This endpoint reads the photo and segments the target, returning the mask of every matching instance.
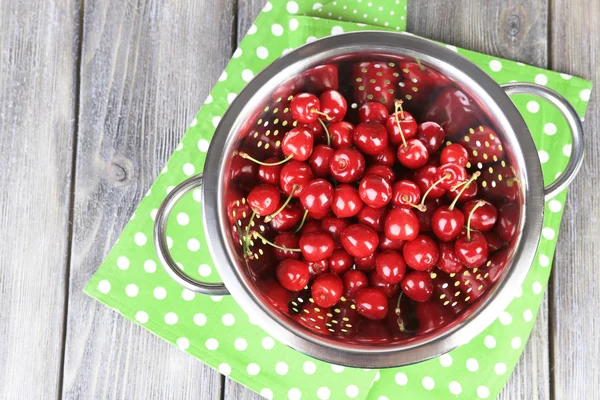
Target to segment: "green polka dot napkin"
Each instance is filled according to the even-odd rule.
[[[319,38],[344,32],[375,29],[405,31],[406,0],[341,0],[316,3],[311,0],[273,0],[266,4],[261,14],[252,26],[166,166],[147,194],[102,266],[87,285],[85,291],[116,311],[267,398],[284,399],[346,399],[392,400],[401,398],[438,399],[460,398],[469,399],[496,397],[507,380],[522,352],[533,325],[549,275],[565,198],[564,192],[547,203],[543,233],[536,260],[523,286],[516,291],[514,300],[492,325],[469,343],[441,357],[413,366],[378,371],[347,368],[322,362],[301,354],[277,342],[246,316],[231,297],[204,296],[185,290],[173,282],[157,263],[152,240],[154,214],[165,196],[173,187],[187,178],[202,171],[206,153],[214,130],[228,106],[247,83],[262,69],[276,58],[296,47]],[[208,251],[201,219],[199,190],[177,204],[168,227],[168,242],[174,257],[187,274],[210,281],[220,281]],[[566,167],[571,147],[566,123],[549,104],[528,96],[518,96],[513,99],[526,119],[538,148],[546,182],[550,182]],[[591,83],[577,78],[448,46],[473,61],[500,83],[516,80],[538,83],[552,88],[566,96],[583,117],[590,93]]]

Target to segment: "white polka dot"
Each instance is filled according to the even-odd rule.
[[[242,78],[245,82],[249,82],[253,79],[254,75],[252,71],[248,69],[244,69],[241,74]]]
[[[539,150],[538,152],[538,156],[541,163],[543,164],[547,162],[548,162],[549,158],[549,154],[545,151],[543,150]]]
[[[473,358],[469,358],[466,362],[466,368],[471,372],[475,372],[479,369],[479,365],[477,360]]]
[[[196,117],[194,117],[194,118],[190,124],[189,127],[195,127],[197,125],[198,121]],[[182,145],[182,143],[179,144]]]
[[[271,27],[271,31],[273,35],[277,36],[281,36],[283,33],[283,27],[279,24],[273,24]]]
[[[337,35],[343,33],[344,33],[344,31],[342,27],[338,26],[334,26],[331,30],[331,34],[333,35]]]
[[[512,323],[512,318],[511,314],[505,311],[500,314],[498,318],[501,324],[506,325],[508,325]]]
[[[545,134],[551,136],[555,135],[557,131],[557,128],[555,124],[551,122],[545,124],[543,129]]]
[[[455,395],[459,395],[462,391],[462,387],[459,382],[453,381],[451,382],[450,382],[448,387],[451,394]]]
[[[542,233],[543,237],[547,239],[548,240],[553,240],[555,237],[555,232],[552,228],[548,227],[544,227],[546,228],[543,228]]]
[[[210,296],[211,300],[215,302],[219,302],[222,301],[223,297],[224,296]]]
[[[591,93],[591,90],[589,89],[582,89],[580,93],[580,99],[586,102],[589,101]]]
[[[190,163],[187,163],[183,165],[183,172],[186,176],[190,176],[194,174],[195,170],[195,169],[194,165]]]
[[[200,248],[200,243],[197,239],[193,238],[191,239],[189,239],[187,243],[187,246],[190,251],[195,252],[199,250]]]
[[[200,189],[196,189],[192,192],[192,196],[195,202],[201,202],[202,193]]]
[[[496,363],[494,367],[494,370],[497,375],[502,375],[506,373],[507,369],[506,364],[501,362],[497,363]]]
[[[234,58],[239,58],[242,54],[242,49],[238,47],[234,52],[232,56]]]
[[[189,340],[187,338],[183,337],[179,338],[176,341],[177,346],[182,350],[186,350],[189,348],[190,344]]]
[[[191,301],[195,298],[196,294],[194,292],[187,289],[183,289],[182,294],[182,298],[186,301]]]
[[[306,39],[306,43],[311,43],[317,40],[318,39],[314,36],[310,36]]]
[[[235,93],[229,93],[227,96],[227,100],[230,105],[233,101],[234,101],[237,96],[237,94]]]
[[[227,79],[228,75],[226,72],[227,71],[223,71],[219,78],[218,77],[218,81],[225,81]]]
[[[124,256],[120,256],[117,260],[117,267],[122,270],[126,270],[129,268],[130,264],[130,262],[128,258]]]
[[[260,392],[260,395],[264,397],[268,400],[272,400],[274,395],[271,389],[267,388],[263,388]]]
[[[220,122],[221,118],[220,116],[216,116],[212,118],[212,125],[216,128]]]
[[[453,52],[458,52],[458,50],[456,46],[450,45],[446,45],[445,47],[450,50],[455,51]]]
[[[541,293],[543,288],[542,287],[541,283],[536,281],[532,285],[532,290],[534,294],[539,294]]]
[[[173,312],[167,312],[169,313],[165,314],[164,319],[165,323],[169,325],[173,325],[177,323],[178,321],[178,316]]]
[[[261,59],[266,59],[268,56],[268,50],[263,46],[259,46],[256,51],[257,57]]]
[[[440,356],[439,360],[441,365],[445,367],[447,367],[451,366],[453,361],[451,356],[449,354],[445,354],[441,356]]]
[[[203,277],[207,277],[211,275],[212,271],[212,267],[206,264],[201,264],[198,269],[199,275]]]
[[[166,289],[163,287],[159,287],[161,286],[157,287],[153,290],[153,294],[156,299],[161,300],[165,298],[167,294]]]
[[[293,48],[287,48],[282,51],[282,55],[285,55],[294,50]]]
[[[289,20],[289,29],[292,31],[296,31],[299,25],[298,20],[295,18],[293,18]]]
[[[135,314],[135,318],[139,323],[144,324],[149,320],[149,318],[148,314],[144,311],[139,311]]]
[[[204,104],[208,104],[212,103],[213,99],[211,94],[209,94],[206,99],[205,98]]]
[[[150,215],[152,220],[154,221],[156,217],[156,215],[158,211],[158,209],[152,209]]]
[[[219,347],[219,343],[216,339],[212,338],[208,338],[205,343],[205,347],[209,350],[215,350]]]
[[[166,189],[166,193],[168,194],[176,187],[174,186],[170,185],[172,186],[168,186]]]
[[[306,374],[311,375],[315,373],[316,371],[316,366],[314,362],[310,361],[306,361],[303,365],[303,370]],[[263,346],[264,348],[264,343]]]
[[[189,224],[190,219],[187,213],[183,212],[182,212],[177,215],[176,219],[179,225],[185,226]]]
[[[536,113],[539,111],[540,107],[539,103],[536,103],[538,102],[531,100],[533,101],[529,101],[526,106],[527,110],[531,113]]]
[[[550,200],[548,204],[550,211],[555,213],[560,211],[562,209],[562,205],[561,202],[555,199],[551,200]]]
[[[125,291],[128,297],[135,297],[138,295],[139,291],[138,287],[137,285],[132,283],[132,284],[127,285]]]
[[[532,311],[530,309],[526,309],[523,313],[523,318],[525,322],[530,322],[533,318]]]
[[[433,390],[433,389],[435,386],[435,381],[430,377],[429,376],[425,376],[422,380],[422,386],[427,390]]]
[[[540,254],[539,259],[540,264],[542,267],[546,267],[549,266],[550,262],[549,258],[545,255],[544,254]]]
[[[207,152],[209,147],[209,142],[205,139],[200,139],[198,142],[198,149],[202,152]]]
[[[330,389],[326,387],[319,387],[317,390],[317,398],[320,400],[327,400],[330,398],[331,394]]]
[[[518,337],[514,337],[511,341],[511,347],[516,350],[517,349],[521,347],[522,342],[520,338]]]
[[[275,370],[278,375],[286,375],[288,372],[288,365],[284,362],[277,362],[275,366]]]
[[[296,14],[297,13],[299,8],[297,3],[294,1],[289,1],[286,6],[287,11],[292,14]]]
[[[144,270],[148,273],[154,273],[156,270],[156,263],[152,260],[146,260],[144,263]]]
[[[256,33],[257,31],[257,26],[254,24],[252,24],[247,33],[247,35],[252,35]]]
[[[228,313],[222,316],[222,323],[226,326],[232,326],[235,322],[235,318],[232,314]]]
[[[218,366],[218,370],[222,375],[226,376],[230,375],[231,371],[232,370],[230,365],[226,363],[222,363]]]
[[[478,386],[476,390],[478,397],[482,399],[486,399],[489,397],[490,393],[489,389],[485,386]]]
[[[98,290],[102,293],[106,294],[110,291],[111,287],[111,285],[109,281],[105,280],[101,280],[98,284]]]
[[[267,12],[271,11],[272,7],[272,4],[271,3],[267,1],[265,5],[262,10],[263,12]]]
[[[270,337],[264,337],[261,342],[263,348],[267,350],[272,350],[275,344],[274,340]]]
[[[346,391],[345,391],[347,396],[350,398],[355,398],[358,396],[359,392],[359,388],[355,385],[351,384],[352,385],[347,386]]]
[[[171,237],[167,236],[167,245],[168,249],[171,249],[173,246],[173,239]]]
[[[237,338],[234,342],[234,346],[236,350],[241,351],[245,351],[247,348],[247,341],[243,338]]]
[[[572,149],[572,145],[570,144],[565,144],[562,149],[563,154],[568,157],[570,157]]]
[[[293,388],[288,391],[288,399],[291,400],[300,400],[302,396],[302,394],[300,390],[296,388]]]
[[[502,68],[502,63],[498,60],[491,60],[489,64],[490,69],[495,72],[499,72]]]
[[[542,74],[537,74],[535,77],[535,83],[541,85],[545,85],[548,83],[548,79],[546,75]]]
[[[560,75],[563,79],[568,80],[572,79],[573,76],[568,74],[562,73],[560,73]]]
[[[258,364],[254,363],[249,363],[246,369],[248,374],[253,376],[258,374],[260,371],[260,367]]]
[[[397,372],[399,373],[396,373],[394,378],[396,383],[401,386],[405,386],[406,385],[408,381],[407,376],[406,374],[402,372]]]
[[[207,317],[205,315],[201,313],[198,313],[194,315],[193,320],[194,323],[199,326],[203,326],[205,325],[207,321]]]
[[[490,335],[489,335],[484,338],[484,344],[487,348],[492,349],[496,347],[496,341],[494,337]]]
[[[337,365],[335,364],[331,364],[331,368],[335,373],[339,373],[343,372],[345,368],[342,366]]]

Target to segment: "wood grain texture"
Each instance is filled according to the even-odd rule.
[[[457,46],[542,67],[547,67],[548,7],[548,0],[522,1],[509,0],[500,2],[484,2],[464,0],[453,0],[441,2],[437,1],[424,2],[409,0],[408,30],[416,34]],[[534,330],[529,340],[525,351],[499,398],[504,400],[539,399],[550,399],[550,383],[548,333],[548,301],[543,301]]]
[[[105,257],[144,194],[156,177],[216,81],[230,56],[234,14],[232,1],[164,0],[136,0],[132,1],[85,1],[83,33],[79,122],[73,222],[73,246],[68,308],[67,343],[65,356],[63,397],[69,399],[113,398],[134,399],[213,399],[221,397],[220,374],[140,328],[83,294],[82,289]]]
[[[555,399],[600,399],[600,313],[597,308],[600,303],[600,270],[597,265],[600,252],[598,226],[600,219],[600,205],[597,200],[600,183],[600,149],[598,145],[600,112],[599,95],[600,69],[598,62],[600,55],[600,27],[597,22],[600,15],[600,3],[596,1],[577,1],[553,0],[551,14],[551,55],[550,62],[552,69],[593,80],[595,85],[584,122],[586,153],[582,169],[570,188],[558,242],[560,251],[556,254],[552,288],[553,298],[551,305],[552,349],[553,393]]]
[[[69,218],[75,111],[79,5],[78,1],[43,2],[0,0],[0,305],[0,398],[55,398],[60,390],[60,379],[69,237]]]

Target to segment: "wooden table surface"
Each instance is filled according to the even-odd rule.
[[[144,399],[259,399],[256,395],[84,295],[82,289],[103,260],[135,208],[163,166],[261,7],[264,0],[18,0],[0,0],[0,389],[0,398],[43,399],[139,398]],[[585,122],[587,154],[582,170],[571,188],[561,229],[553,275],[532,336],[500,399],[600,399],[600,269],[597,265],[600,214],[599,149],[599,100],[595,88]],[[600,2],[596,0],[445,0],[413,1],[409,1],[409,31],[459,46],[600,81]]]

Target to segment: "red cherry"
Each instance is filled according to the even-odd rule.
[[[305,209],[314,214],[321,215],[328,212],[332,201],[334,192],[333,187],[328,181],[319,178],[312,181],[305,187],[300,196],[300,200]]]
[[[484,231],[484,236],[488,244],[489,252],[491,253],[504,247],[506,243],[501,239],[498,235],[491,231],[486,231],[485,233]]]
[[[328,126],[328,130],[330,135],[331,145],[334,149],[347,148],[352,146],[352,138],[354,129],[354,125],[349,122],[345,121],[333,123]]]
[[[260,216],[266,216],[276,211],[280,204],[280,192],[274,185],[262,184],[255,187],[248,195],[248,203],[253,211]]]
[[[457,257],[463,264],[469,268],[476,268],[482,266],[487,260],[489,252],[487,243],[484,236],[479,232],[471,230],[470,235],[465,235],[458,238],[455,243],[455,252]]]
[[[414,212],[408,208],[398,207],[391,210],[387,215],[384,230],[386,237],[392,240],[412,240],[416,238],[419,232],[419,222]]]
[[[334,179],[342,183],[350,183],[356,181],[363,173],[365,169],[365,160],[362,154],[356,150],[351,148],[337,149],[330,162],[329,170]]]
[[[371,228],[377,232],[383,232],[385,220],[388,212],[387,208],[375,208],[368,206],[364,206],[361,210],[358,215],[358,221],[362,224],[367,226]]]
[[[331,273],[327,273],[317,277],[313,283],[311,289],[312,298],[317,305],[321,307],[331,307],[337,303],[342,296],[344,289],[344,285],[342,280],[338,275]]]
[[[342,278],[344,285],[344,296],[349,299],[354,298],[357,293],[363,288],[368,286],[368,281],[367,277],[363,271],[357,270],[350,270],[344,274]]]
[[[315,303],[305,302],[301,313],[294,316],[294,319],[300,324],[312,331],[321,335],[331,335],[327,324],[331,325],[330,322],[331,309],[317,306]]]
[[[428,100],[432,93],[437,89],[452,84],[448,78],[431,68],[423,66],[420,62],[414,62],[406,61],[400,63],[400,67],[404,80],[404,84],[402,92],[411,95],[411,104],[414,102],[421,104]]]
[[[483,231],[487,231],[492,229],[496,222],[498,213],[495,207],[489,202],[482,200],[471,200],[464,204],[462,208],[464,215],[468,215],[472,214],[470,225],[472,229]]]
[[[302,236],[309,233],[316,232],[321,232],[321,221],[316,220],[306,221],[302,228],[300,232],[300,236]]]
[[[385,206],[392,200],[392,187],[384,178],[378,175],[368,175],[362,179],[359,186],[358,193],[362,201],[367,205],[371,207],[378,208]]]
[[[401,283],[402,291],[411,299],[418,302],[427,302],[432,297],[433,291],[433,283],[428,273],[421,271],[412,271],[407,273]]]
[[[504,248],[492,254],[489,259],[485,266],[481,268],[480,273],[490,284],[495,284],[502,275],[506,266],[508,265],[509,252],[507,248]]]
[[[434,153],[440,148],[444,141],[445,137],[444,131],[441,126],[434,122],[424,122],[418,125],[416,137],[424,144],[427,150],[430,154]]]
[[[357,215],[363,207],[363,203],[357,191],[353,186],[346,184],[340,184],[334,191],[333,200],[331,206],[333,213],[339,218],[348,218]]]
[[[354,224],[346,228],[342,233],[340,238],[342,245],[347,252],[354,257],[366,257],[374,253],[378,245],[379,241],[377,233],[372,229],[360,224]]]
[[[417,185],[421,191],[422,195],[426,193],[433,185],[436,181],[435,176],[438,168],[428,165],[417,170],[414,175],[413,180]],[[433,199],[441,197],[444,195],[445,191],[439,184],[432,188],[427,195],[427,199]]]
[[[384,232],[379,233],[379,250],[384,251],[401,251],[404,246],[404,241],[400,240],[393,240],[389,239],[386,237]]]
[[[505,153],[500,139],[497,133],[491,128],[487,126],[480,126],[475,128],[469,129],[468,133],[460,139],[460,143],[466,148],[469,154],[469,161],[474,165],[481,162],[483,164],[496,162],[502,159]]]
[[[293,291],[298,291],[304,288],[308,284],[310,275],[309,272],[308,265],[304,262],[296,260],[286,259],[279,263],[276,269],[276,276],[281,285],[288,290]]]
[[[376,255],[377,254],[373,253],[366,257],[360,258],[358,258],[358,257],[354,259],[354,263],[359,270],[367,272],[371,271],[375,269],[375,257]]]
[[[439,250],[437,245],[434,240],[427,236],[423,235],[419,235],[413,240],[406,242],[403,249],[403,254],[405,262],[409,267],[419,271],[426,271],[435,265],[439,257]]]
[[[246,183],[252,183],[256,182],[258,175],[258,169],[259,165],[247,159],[238,155],[233,157],[232,161],[231,170],[231,180],[235,182]]]
[[[293,197],[298,197],[302,191],[313,179],[313,175],[312,171],[307,164],[296,160],[292,160],[283,165],[280,174],[280,186],[282,191],[289,196],[294,191]],[[296,186],[295,192],[294,186]]]
[[[349,224],[347,220],[339,218],[333,217],[326,217],[322,219],[320,227],[322,231],[330,234],[334,241],[336,249],[341,247],[340,238],[341,231],[343,231]]]
[[[454,243],[441,242],[439,245],[439,257],[437,263],[438,268],[443,271],[447,273],[457,273],[463,270],[464,266],[455,254],[454,247]]]
[[[322,232],[311,232],[309,233],[303,234],[299,241],[300,248],[303,256],[306,261],[313,262],[319,261],[330,257],[334,250],[334,241],[329,234]]]
[[[331,272],[335,273],[340,275],[351,269],[354,264],[354,259],[343,249],[335,249],[329,259],[329,267]]]
[[[381,164],[385,165],[389,167],[393,167],[396,161],[396,157],[397,157],[395,148],[391,146],[388,146],[379,153],[374,157],[374,161]]]
[[[362,152],[369,155],[376,155],[388,147],[388,135],[384,126],[376,122],[362,122],[354,129],[353,136],[353,144]]]
[[[279,184],[280,176],[280,172],[283,165],[258,165],[258,177],[261,182],[276,186]],[[273,157],[265,160],[265,163],[275,163],[279,161],[277,158]]]
[[[458,237],[465,222],[464,214],[459,209],[452,209],[447,206],[442,206],[436,209],[432,217],[432,229],[437,238],[443,241],[451,241]]]
[[[422,335],[430,333],[450,323],[454,317],[450,311],[442,306],[431,301],[423,303],[417,302],[415,306],[415,315],[419,323],[419,328],[416,333],[416,335]]]
[[[398,69],[383,62],[372,61],[355,63],[351,71],[351,80],[354,84],[354,100],[360,105],[370,101],[378,101],[385,105],[389,111],[393,106],[400,77]]]
[[[321,106],[319,100],[315,95],[308,93],[302,93],[295,95],[290,104],[290,110],[293,118],[300,123],[309,124],[317,121],[318,114],[314,113],[314,110],[320,110]]]
[[[468,154],[466,149],[461,144],[453,143],[444,148],[441,152],[440,159],[440,163],[445,164],[449,163],[458,165],[466,168],[468,161]]]
[[[420,202],[421,198],[421,193],[418,186],[413,182],[409,180],[399,180],[393,184],[393,195],[392,202],[394,206],[407,206],[416,205]]]
[[[310,276],[310,280],[312,280],[328,271],[329,269],[329,264],[328,259],[324,259],[316,262],[309,262],[308,264]]]
[[[444,309],[456,315],[460,314],[469,305],[465,300],[465,294],[459,289],[460,281],[456,278],[456,274],[452,273],[450,275],[442,271],[436,271],[434,280],[432,278],[434,295],[432,302],[434,302]]]
[[[447,136],[454,137],[461,134],[470,127],[478,124],[478,118],[481,114],[481,109],[463,92],[453,87],[449,87],[442,90],[438,93],[436,98],[429,104],[423,118],[424,120],[437,122],[444,130]]]
[[[240,221],[245,219],[249,217],[252,212],[242,192],[234,188],[232,188],[227,192],[225,197],[227,213],[228,219],[231,224],[236,224]]]
[[[383,291],[386,296],[390,298],[398,295],[400,291],[400,284],[391,284],[383,280],[379,274],[375,271],[371,271],[369,275],[369,283],[371,287],[378,288]]]
[[[476,197],[478,192],[478,186],[477,181],[471,181],[467,186],[463,192],[463,186],[452,188],[447,192],[447,197],[453,202],[460,193],[460,197],[457,201],[457,203],[463,203]]]
[[[387,118],[385,124],[389,137],[390,142],[395,146],[403,145],[404,140],[408,141],[416,136],[417,130],[417,124],[413,116],[405,110],[403,113],[399,112],[396,112]],[[397,127],[399,122],[401,130]]]
[[[371,174],[380,176],[384,178],[389,184],[393,183],[395,179],[395,175],[393,171],[389,166],[382,164],[374,164],[367,168],[364,174],[366,176],[371,175]]]
[[[300,127],[296,127],[285,134],[285,135],[281,144],[281,148],[283,153],[286,158],[291,158],[298,161],[306,161],[310,156],[313,150],[314,139],[311,133],[308,129]]]
[[[514,237],[517,231],[517,227],[519,218],[519,208],[516,204],[512,203],[507,203],[499,208],[498,213],[498,219],[494,231],[497,235],[505,241],[508,242]]]
[[[296,126],[307,129],[311,134],[313,138],[314,144],[322,144],[326,143],[326,136],[324,135],[325,131],[321,123],[317,121],[310,124],[299,124]]]
[[[398,154],[397,152],[398,159],[402,165],[408,168],[413,169],[418,169],[426,164],[429,156],[427,150],[422,142],[417,139],[411,139],[407,141],[407,146],[401,145],[398,149]]]
[[[347,104],[345,99],[338,91],[334,90],[328,90],[319,95],[320,107],[320,112],[326,115],[325,119],[328,122],[337,122],[342,121],[347,111]]]
[[[388,312],[387,299],[382,290],[375,288],[364,288],[357,293],[355,297],[355,301],[357,312],[364,317],[371,320],[381,320],[385,318]]]
[[[381,279],[388,283],[393,284],[399,283],[403,279],[406,268],[403,258],[398,252],[392,251],[386,251],[377,255],[375,261],[375,268]]]
[[[360,107],[358,111],[358,117],[360,122],[367,122],[371,121],[383,124],[385,123],[389,115],[387,107],[383,104],[379,102],[367,102]]]
[[[277,235],[273,241],[275,245],[279,246],[279,248],[274,248],[274,252],[275,256],[278,260],[291,259],[298,259],[300,256],[300,252],[282,249],[298,249],[299,244],[299,240],[297,234],[286,232],[284,232]]]
[[[431,199],[424,202],[425,211],[416,213],[419,223],[419,230],[421,233],[430,232],[432,231],[432,221],[433,215],[436,209],[442,204],[439,199]]]
[[[485,280],[481,271],[464,271],[456,275],[456,280],[459,284],[458,288],[463,292],[465,296],[464,301],[468,303],[472,303],[474,302],[485,293],[489,286],[489,282]]]
[[[321,178],[325,178],[329,176],[329,165],[330,161],[333,157],[334,151],[331,147],[324,145],[319,145],[314,148],[312,153],[308,160],[308,164],[315,176]]]
[[[326,64],[309,69],[301,75],[301,80],[305,87],[306,91],[313,93],[320,93],[328,89],[338,90],[338,69],[336,65]]]
[[[520,190],[520,182],[515,176],[514,170],[503,161],[500,163],[487,166],[482,171],[481,181],[486,183],[486,185],[481,187],[481,192],[486,199],[499,200],[509,203],[513,203],[517,202]]]
[[[440,180],[439,186],[445,190],[449,190],[459,183],[466,181],[467,175],[466,170],[462,167],[456,164],[444,164],[438,167],[434,178],[436,181]]]

